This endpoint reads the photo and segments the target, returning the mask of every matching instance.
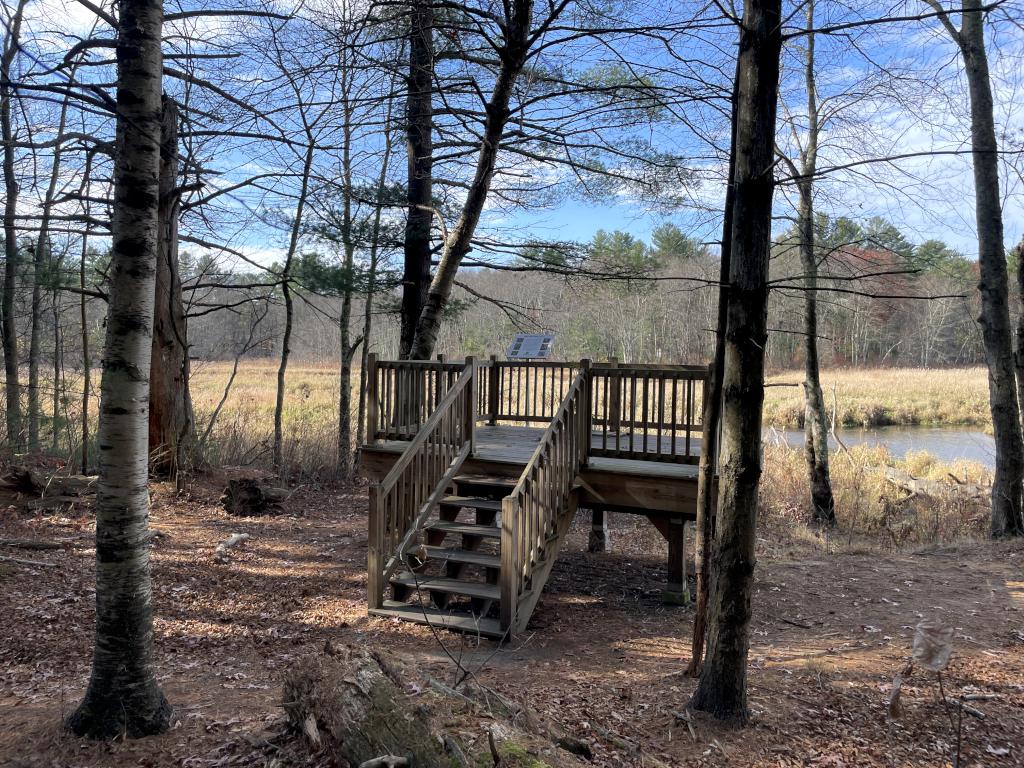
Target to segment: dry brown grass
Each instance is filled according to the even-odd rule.
[[[989,427],[990,421],[986,368],[981,367],[955,369],[887,369],[829,370],[822,373],[822,384],[830,414],[835,409],[837,424],[847,426],[917,425],[976,426]],[[766,392],[764,418],[765,424],[780,427],[798,427],[803,425],[803,391],[801,386],[778,386],[782,384],[799,384],[804,378],[801,370],[772,375]]]
[[[945,464],[926,452],[911,453],[902,459],[895,459],[882,446],[855,446],[847,453],[834,453],[830,464],[838,523],[837,532],[820,531],[807,525],[811,518],[807,473],[802,450],[779,445],[765,445],[761,491],[762,527],[770,541],[808,544],[816,548],[873,549],[879,546],[896,551],[915,547],[950,544],[987,535],[990,512],[987,493],[991,480],[991,472],[977,462],[961,461]],[[890,467],[920,479],[942,482],[940,493],[913,495],[887,480],[886,469]],[[952,480],[949,475],[955,475],[962,485]]]

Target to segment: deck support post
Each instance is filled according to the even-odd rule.
[[[682,605],[690,604],[690,595],[685,566],[686,552],[686,529],[685,520],[678,518],[673,518],[668,521],[668,574],[667,585],[663,595],[663,602],[667,604]]]
[[[383,605],[383,596],[384,588],[383,579],[384,555],[382,551],[383,545],[383,523],[379,500],[380,484],[374,483],[369,487],[368,534],[369,532],[367,563],[367,575],[368,605],[370,609],[380,609]]]
[[[378,387],[377,364],[377,353],[368,353],[367,358],[366,385],[367,406],[366,411],[366,433],[365,440],[368,445],[375,442],[378,430],[378,424],[380,405]]]
[[[493,426],[496,425],[498,416],[500,411],[501,397],[500,385],[501,379],[497,356],[493,354],[490,357],[490,367],[488,371],[489,380],[488,395],[489,425]]]
[[[592,511],[592,523],[588,541],[588,552],[595,553],[608,551],[610,547],[610,540],[605,509],[595,508]]]

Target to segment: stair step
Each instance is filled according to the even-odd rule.
[[[458,486],[463,485],[472,486],[494,490],[505,490],[510,491],[515,487],[517,480],[512,478],[481,475],[466,474],[455,477],[453,482]]]
[[[491,568],[500,568],[500,555],[466,550],[465,549],[436,546],[424,545],[414,547],[410,553],[415,554],[424,553],[429,560],[447,561],[480,566]]]
[[[469,523],[451,522],[440,520],[433,520],[428,522],[424,526],[424,530],[430,530],[443,531],[448,533],[477,536],[488,538],[495,538],[500,539],[501,535],[500,527],[477,525]]]
[[[481,510],[496,511],[501,511],[501,500],[487,499],[471,496],[462,496],[453,495],[444,497],[440,500],[439,504],[444,506],[463,507]]]
[[[500,623],[497,619],[476,617],[466,612],[445,611],[433,608],[416,606],[389,600],[379,609],[370,609],[369,614],[381,617],[397,618],[419,624],[437,627],[500,640],[504,635],[500,628]]]
[[[391,583],[414,589],[418,586],[421,591],[434,591],[492,600],[500,600],[500,585],[465,581],[443,577],[419,577],[408,571],[391,578]]]

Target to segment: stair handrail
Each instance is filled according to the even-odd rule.
[[[408,546],[467,458],[472,455],[475,437],[476,405],[474,382],[477,366],[472,358],[467,358],[465,369],[434,410],[384,478],[369,488],[368,595],[369,608],[382,608],[385,585],[402,560]]]
[[[568,513],[570,495],[579,472],[586,465],[590,442],[589,361],[584,362],[510,494],[502,500],[501,525],[501,629],[507,632],[518,632],[520,602],[525,592],[541,587],[530,583],[535,567],[552,554],[543,551],[558,529],[561,516]]]

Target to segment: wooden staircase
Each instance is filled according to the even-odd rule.
[[[576,510],[576,479],[586,462],[590,431],[589,414],[586,404],[587,371],[579,372],[518,480],[466,475],[459,470],[473,448],[473,432],[478,394],[473,387],[475,367],[472,359],[382,482],[371,487],[368,571],[369,613],[502,640],[524,629],[539,598]]]
[[[385,601],[382,608],[369,610],[372,615],[391,617],[497,639],[505,635],[500,625],[500,518],[501,500],[516,486],[513,480],[460,475],[454,478],[452,490],[436,504],[436,514],[423,523],[418,540],[407,547],[403,570],[394,574],[390,580],[392,599]]]

